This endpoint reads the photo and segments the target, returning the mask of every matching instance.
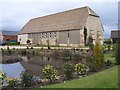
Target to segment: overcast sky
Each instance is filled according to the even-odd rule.
[[[21,29],[30,19],[47,15],[64,11],[81,7],[86,6],[88,6],[92,9],[99,15],[105,31],[104,32],[104,37],[109,39],[111,30],[113,30],[117,29],[118,23],[118,2],[119,0],[85,0],[0,0],[0,7],[1,5],[0,12],[0,21],[1,19],[0,25],[0,29],[3,30],[9,30],[20,31]]]

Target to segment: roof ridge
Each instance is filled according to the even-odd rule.
[[[71,11],[77,10],[85,8],[90,8],[88,6],[84,6],[82,7],[76,8],[63,11],[50,14],[38,17],[30,19],[30,20],[34,20],[40,18],[42,18],[54,15],[59,14],[60,14]]]

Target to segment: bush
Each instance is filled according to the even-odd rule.
[[[12,87],[16,87],[14,86],[18,85],[18,79],[14,78],[10,78],[8,79],[8,83],[9,85],[7,86]]]
[[[33,74],[28,71],[23,71],[21,74],[21,79],[22,81],[21,82],[22,86],[29,87],[32,85],[33,79]]]
[[[8,54],[12,54],[12,50],[8,49]]]
[[[111,47],[111,45],[109,43],[107,49],[108,47],[108,51],[110,51]]]
[[[115,55],[116,65],[120,65],[120,39],[119,37],[118,42],[116,46]]]
[[[21,49],[21,54],[24,55],[28,54],[27,53],[26,49],[22,50]]]
[[[33,49],[33,47],[30,48]]]
[[[93,50],[94,48],[94,44],[92,42],[89,46],[90,50],[94,51]]]
[[[0,71],[0,84],[3,85],[7,77],[6,78],[6,73],[5,73],[2,71]]]
[[[7,50],[9,50],[9,46],[7,46]]]
[[[82,58],[80,54],[75,54],[73,55],[74,59],[74,60],[78,61],[82,60]]]
[[[96,69],[99,70],[103,68],[104,64],[104,56],[103,51],[99,43],[100,42],[96,42],[93,52],[94,53],[93,57],[94,55],[95,61]]]
[[[107,60],[105,63],[106,66],[109,66],[113,63],[109,60]]]
[[[60,52],[57,50],[56,50],[52,52],[52,57],[55,59],[59,59],[60,57]]]
[[[74,66],[73,68],[72,64],[68,63],[65,63],[64,68],[64,73],[67,79],[68,80],[73,78]]]
[[[43,70],[43,75],[45,79],[49,79],[51,84],[53,81],[51,80],[54,80],[56,78],[57,74],[57,70],[53,69],[54,68],[50,65],[46,65]]]
[[[5,44],[10,45],[20,45],[20,42],[8,42]]]
[[[79,76],[81,76],[87,74],[88,70],[88,68],[85,64],[79,63],[75,65],[75,70]]]
[[[89,56],[88,58],[87,56],[87,64],[89,68],[89,71],[94,72],[96,71],[95,58],[93,56]]]
[[[61,57],[65,60],[71,60],[72,58],[72,52],[71,54],[70,50],[65,50],[62,52],[62,56]]]
[[[111,39],[108,39],[103,42],[106,44],[111,44]]]

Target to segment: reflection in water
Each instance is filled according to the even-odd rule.
[[[78,60],[79,61],[75,60],[64,60],[60,59],[60,55],[58,54],[61,54],[61,50],[60,53],[56,51],[57,52],[52,52],[52,55],[51,52],[45,51],[47,52],[41,51],[43,52],[39,52],[38,56],[36,53],[36,55],[28,53],[26,54],[22,54],[24,55],[19,54],[19,52],[15,52],[15,54],[12,54],[8,56],[7,54],[4,54],[2,58],[4,58],[7,62],[7,60],[9,61],[13,61],[11,62],[12,64],[0,64],[0,67],[3,67],[1,68],[3,69],[0,68],[0,70],[3,70],[6,73],[7,77],[13,77],[18,78],[20,77],[20,73],[24,70],[28,70],[36,76],[41,77],[42,75],[42,70],[45,66],[45,65],[49,64],[53,66],[53,67],[57,69],[59,75],[63,75],[64,71],[64,63],[67,62],[72,62],[70,63],[74,65],[80,61]],[[12,62],[16,61],[16,57],[18,60],[18,58],[22,58],[23,61],[21,61],[17,63],[13,63]],[[82,53],[80,49],[79,51],[75,52],[78,54],[82,55]],[[73,50],[72,53],[75,53]]]
[[[20,63],[18,62],[19,63],[7,64],[0,64],[0,68],[2,65],[2,69],[1,67],[0,70],[3,70],[6,74],[7,77],[11,77],[20,78],[20,74],[24,69]]]
[[[26,60],[28,61],[24,60],[21,62],[20,61],[21,65],[26,69],[24,70],[29,70],[30,71],[36,76],[40,76],[41,78],[42,74],[42,69],[43,69],[45,65],[50,64],[51,65],[59,71],[57,72],[61,72],[58,74],[63,74],[63,61],[61,60],[56,60],[52,58],[48,57],[34,56],[30,57]]]
[[[42,74],[42,69],[43,69],[45,65],[50,64],[51,65],[59,71],[61,75],[62,73],[64,72],[60,70],[64,70],[62,68],[63,63],[62,60],[56,60],[49,57],[34,56],[32,56],[28,58],[28,56],[22,56],[24,57],[20,57],[24,60],[22,61],[17,63],[9,64],[0,64],[0,67],[2,67],[0,70],[2,70],[6,73],[7,77],[11,77],[18,78],[20,77],[20,73],[24,70],[28,70],[32,72],[30,73],[32,73],[36,76],[40,76],[41,78]]]
[[[20,77],[20,73],[24,70],[28,70],[32,72],[30,73],[32,73],[36,76],[37,76],[41,77],[42,75],[42,69],[43,69],[45,65],[49,64],[51,65],[58,70],[58,71],[61,76],[64,72],[63,70],[64,61],[62,60],[57,59],[57,60],[53,58],[49,57],[34,56],[22,56],[20,57],[24,60],[17,63],[9,64],[0,64],[1,67],[2,65],[2,70],[6,73],[7,77],[13,77],[18,78]]]

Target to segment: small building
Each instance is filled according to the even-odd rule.
[[[117,41],[120,37],[120,30],[112,30],[111,33],[111,38],[113,43],[116,43]]]
[[[6,42],[13,41],[17,41],[17,34],[20,32],[16,31],[8,31],[2,30],[4,31],[0,31],[0,42]]]
[[[45,16],[32,19],[24,25],[24,26],[20,32],[18,36],[18,40],[20,43],[21,44],[28,44],[25,42],[29,39],[32,44],[52,45],[69,46],[84,46],[86,41],[87,45],[88,44],[91,42],[95,44],[95,41],[99,39],[99,40],[102,45],[103,41],[103,32],[104,30],[102,24],[100,20],[100,18],[92,9],[87,6],[85,7],[79,8],[62,12],[50,15]],[[86,27],[87,33],[87,38],[85,41],[84,38],[85,38],[84,31]]]

